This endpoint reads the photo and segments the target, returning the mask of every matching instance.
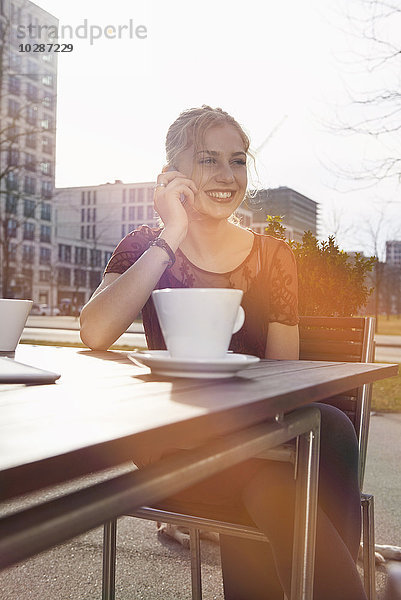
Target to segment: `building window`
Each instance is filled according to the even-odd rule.
[[[74,269],[74,286],[77,287],[86,287],[86,270],[82,269]]]
[[[42,76],[42,84],[46,86],[51,87],[53,84],[53,76],[49,74],[47,75]]]
[[[26,119],[29,124],[33,126],[36,126],[37,122],[37,107],[35,106],[28,106],[27,109]]]
[[[22,258],[23,256],[23,261],[26,265],[26,263],[33,264],[34,262],[34,246],[30,245],[25,245],[24,243],[23,247],[23,251]]]
[[[87,208],[86,218],[87,222],[90,222],[91,218],[91,209],[89,208]]]
[[[137,202],[142,202],[144,198],[144,190],[143,188],[139,188],[137,191]]]
[[[124,223],[122,226],[121,234],[122,238],[124,238],[126,234],[126,227]]]
[[[40,165],[40,169],[43,174],[47,175],[51,175],[51,163],[49,162],[41,162]]]
[[[8,116],[14,119],[16,119],[19,117],[19,113],[20,107],[18,102],[13,99],[9,99],[8,102]]]
[[[85,238],[85,227],[83,226],[81,226],[81,240],[84,240]]]
[[[44,247],[40,247],[40,256],[39,261],[41,265],[50,264],[51,260],[51,252],[50,248]]]
[[[154,218],[154,210],[153,206],[149,205],[147,207],[147,221],[155,219]]]
[[[94,190],[93,193],[93,204],[96,205],[97,201],[97,197],[96,190]]]
[[[23,227],[23,239],[26,240],[34,240],[35,228],[35,227],[34,223],[30,222],[24,222]]]
[[[135,230],[135,226],[136,227],[134,223],[130,223],[128,227],[128,231],[130,232]]]
[[[84,265],[88,264],[87,263],[87,248],[85,247],[75,247],[75,264]]]
[[[125,221],[126,217],[126,208],[124,205],[122,208],[122,220]]]
[[[126,203],[126,189],[123,189],[122,194],[122,199],[123,203]]]
[[[129,220],[135,220],[136,216],[136,207],[129,207],[129,212],[128,216]]]
[[[49,282],[50,280],[50,276],[51,274],[49,270],[40,270],[39,273],[39,281],[42,282]]]
[[[42,105],[46,108],[50,110],[52,110],[53,106],[53,98],[54,97],[47,95],[43,97],[42,101]]]
[[[81,194],[81,205],[85,205],[85,191],[82,191]]]
[[[51,205],[48,203],[43,203],[41,206],[41,219],[43,220],[50,221],[51,219]]]
[[[25,168],[30,171],[35,172],[36,170],[36,165],[35,156],[31,154],[27,153],[25,155]]]
[[[20,80],[17,76],[10,75],[9,78],[9,93],[17,95],[20,93],[20,87],[21,89]]]
[[[135,201],[135,194],[136,190],[134,189],[130,189],[129,192],[129,201],[130,203],[134,203]]]
[[[24,202],[24,217],[31,218],[35,218],[35,212],[36,204],[34,200],[29,199],[25,199]]]
[[[48,154],[51,154],[53,150],[52,140],[46,137],[43,137],[42,140],[42,151]]]
[[[19,152],[16,148],[12,148],[8,150],[8,166],[18,166],[19,162]]]
[[[18,178],[17,174],[13,171],[12,171],[7,174],[6,181],[6,186],[7,190],[18,190]]]
[[[17,209],[18,199],[15,195],[7,194],[6,201],[6,213],[12,214],[16,214],[17,213]]]
[[[34,134],[27,134],[25,140],[27,148],[28,147],[34,149],[36,148],[36,135]]]
[[[24,189],[25,193],[34,194],[35,194],[36,188],[36,181],[34,177],[30,176],[25,176],[24,181]]]
[[[71,245],[59,244],[58,247],[58,255],[59,261],[64,262],[71,263]]]
[[[71,282],[71,269],[66,267],[59,267],[58,270],[58,284],[66,286],[70,286]]]
[[[11,218],[7,220],[7,234],[9,238],[15,238],[17,235],[17,221],[14,219]]]
[[[52,196],[52,183],[49,181],[42,181],[42,196],[46,198],[51,198]]]
[[[93,267],[101,267],[101,250],[95,249],[91,249],[90,252],[90,266]]]
[[[17,257],[17,244],[9,242],[9,260],[13,262],[15,262]]]
[[[144,210],[143,212],[143,207],[142,205],[137,207],[137,218],[139,221],[143,220],[143,216]]]
[[[96,224],[92,225],[92,239],[96,239],[96,225],[94,225]]]
[[[89,205],[91,202],[91,193],[90,189],[87,193],[88,203]]]
[[[90,239],[90,225],[87,225],[86,228],[86,238],[89,239]]]
[[[109,261],[112,255],[112,252],[108,251],[105,251],[104,254],[104,264],[106,265]]]
[[[27,84],[26,92],[26,96],[28,99],[29,100],[33,102],[37,102],[38,100],[38,89],[30,83]]]
[[[81,222],[85,222],[85,209],[81,209]]]
[[[52,122],[51,119],[47,118],[45,118],[41,120],[41,126],[43,130],[50,130],[52,126]]]
[[[148,202],[149,202],[153,203],[154,193],[154,189],[152,188],[148,188]]]
[[[40,242],[46,243],[50,243],[51,241],[51,227],[47,225],[42,224],[40,227]]]

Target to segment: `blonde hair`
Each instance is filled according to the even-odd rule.
[[[236,128],[242,139],[246,154],[250,155],[249,149],[250,145],[249,138],[243,129],[233,117],[220,108],[213,108],[207,105],[203,105],[199,108],[191,108],[182,112],[169,128],[166,137],[166,157],[168,164],[174,166],[179,154],[186,149],[193,143],[197,147],[202,139],[206,131],[212,126],[229,124]]]

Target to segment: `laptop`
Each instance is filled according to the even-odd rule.
[[[0,383],[16,383],[35,384],[54,383],[60,376],[60,374],[45,370],[18,362],[11,358],[7,357],[0,357]]]

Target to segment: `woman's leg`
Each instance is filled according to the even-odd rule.
[[[355,563],[360,537],[360,496],[357,477],[358,469],[358,450],[356,436],[352,425],[348,418],[339,410],[327,405],[320,405],[322,420],[318,516],[317,523],[315,578],[315,600],[365,600],[366,596]],[[287,464],[273,463],[266,463],[244,489],[243,498],[246,509],[258,527],[265,532],[272,544],[279,578],[288,597],[290,593],[295,488],[291,466]],[[230,569],[235,571],[235,566],[232,562]]]

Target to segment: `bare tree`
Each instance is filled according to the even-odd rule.
[[[399,75],[401,71],[401,6],[398,0],[357,0],[346,5],[347,32],[350,37],[357,40],[357,51],[353,50],[347,65],[353,70],[349,77],[345,76],[349,102],[346,107],[336,111],[336,131],[364,136],[375,142],[376,154],[364,159],[358,170],[344,171],[344,175],[351,176],[353,180],[375,182],[394,177],[401,178],[401,92]]]

